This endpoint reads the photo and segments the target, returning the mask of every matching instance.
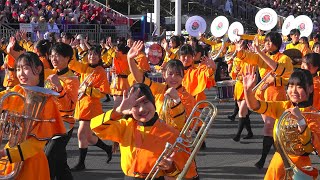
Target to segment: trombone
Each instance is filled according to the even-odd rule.
[[[195,106],[192,111],[179,135],[174,143],[175,144],[166,143],[165,149],[159,157],[151,170],[145,180],[151,179],[155,179],[160,170],[157,165],[166,157],[168,157],[174,152],[178,152],[182,151],[188,153],[190,155],[183,169],[179,175],[178,175],[177,179],[183,179],[187,172],[188,172],[189,168],[192,163],[202,144],[217,114],[217,107],[208,101],[199,101]],[[197,128],[199,123],[201,126],[199,130],[196,134]],[[186,148],[191,149],[191,152],[187,151]],[[206,105],[204,108],[200,109],[204,104]],[[194,113],[200,113],[199,117]]]
[[[85,94],[85,90],[83,91],[80,90],[84,88],[82,87],[85,87],[85,89],[91,85],[93,81],[93,80],[92,78],[95,71],[92,72],[87,76],[85,78],[81,84],[80,83],[78,94],[78,100],[80,100],[83,96]]]

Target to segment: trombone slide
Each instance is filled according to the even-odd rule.
[[[265,82],[270,75],[272,75],[272,71],[270,71],[266,76],[265,75],[257,85],[256,83],[256,87],[255,85],[252,90],[255,91],[256,91],[261,84]]]

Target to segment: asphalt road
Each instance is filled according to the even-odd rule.
[[[260,115],[254,113],[250,115],[254,138],[246,140],[242,139],[238,142],[234,142],[231,138],[235,135],[237,128],[237,120],[233,122],[225,117],[233,111],[234,102],[218,102],[215,98],[217,93],[215,89],[211,89],[210,91],[206,91],[207,99],[214,103],[218,109],[218,114],[211,129],[210,130],[206,139],[207,149],[199,152],[196,158],[197,165],[199,174],[201,179],[233,180],[248,179],[263,179],[267,167],[274,151],[273,147],[267,159],[264,169],[260,170],[253,166],[259,160],[262,147],[262,132],[263,122]],[[105,162],[107,157],[105,152],[94,146],[89,146],[88,153],[86,160],[86,170],[79,172],[73,172],[74,180],[86,180],[90,179],[94,180],[115,179],[123,179],[124,176],[120,166],[120,154],[114,154],[112,161],[108,164]],[[72,138],[67,146],[68,160],[70,167],[74,166],[78,160],[78,149],[76,131],[75,130]],[[319,167],[319,158],[313,155],[314,166]],[[104,109],[110,109],[112,102],[104,103]],[[241,134],[246,135],[246,130]],[[105,141],[106,143],[111,144],[111,142]]]

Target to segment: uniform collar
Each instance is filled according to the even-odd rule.
[[[60,71],[57,71],[56,74],[60,76],[61,75],[65,74],[69,71],[68,67],[65,68]]]

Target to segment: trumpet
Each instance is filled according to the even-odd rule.
[[[228,62],[233,59],[234,59],[235,55],[236,57],[237,51],[236,49],[233,53],[229,52],[228,51],[225,55],[225,58],[224,58],[226,62]]]
[[[310,175],[317,174],[318,170],[310,166],[298,167],[294,164],[289,155],[293,155],[298,156],[305,154],[306,152],[299,137],[300,133],[298,129],[298,122],[296,118],[289,112],[285,112],[279,119],[275,127],[275,131],[276,137],[275,135],[274,142],[275,146],[283,161],[286,172],[284,180],[294,179],[295,180],[311,180],[315,178]],[[319,118],[320,112],[302,112],[303,116],[308,116],[317,115],[317,118]]]
[[[91,85],[93,81],[92,77],[93,77],[95,71],[94,71],[87,76],[85,78],[81,84],[80,83],[78,94],[78,100],[79,100],[84,96],[86,88],[90,86]],[[81,90],[84,89],[83,91]]]
[[[199,101],[195,106],[192,111],[179,135],[174,144],[167,143],[164,150],[157,160],[153,167],[146,178],[146,180],[156,178],[156,177],[160,170],[158,167],[159,163],[166,157],[169,157],[173,152],[177,152],[182,151],[188,153],[190,155],[183,169],[179,175],[178,175],[177,179],[183,179],[187,173],[191,165],[203,142],[210,128],[213,123],[218,111],[217,112],[217,107],[208,101]],[[200,128],[198,132],[196,133],[197,128],[199,123],[202,123]],[[200,113],[200,116],[195,116],[196,111]],[[199,109],[205,104],[206,105],[203,109]],[[186,148],[191,149],[191,152],[187,151]]]

